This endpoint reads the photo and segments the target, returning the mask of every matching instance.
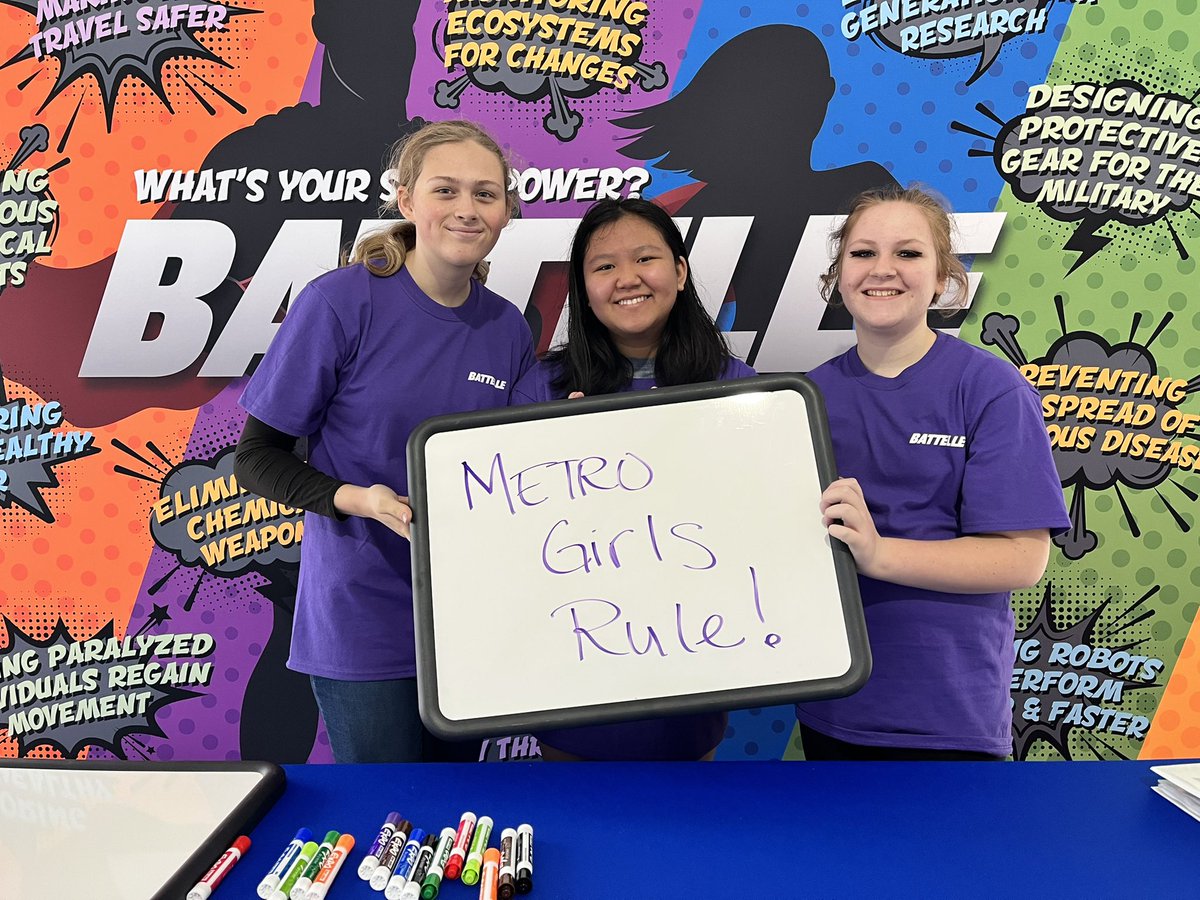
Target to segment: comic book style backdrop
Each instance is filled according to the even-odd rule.
[[[848,196],[873,184],[923,182],[955,208],[973,289],[955,318],[930,320],[1011,361],[1038,390],[1074,527],[1057,540],[1043,584],[1013,596],[1018,632],[1012,688],[1015,753],[1021,760],[1200,756],[1200,573],[1194,529],[1200,485],[1200,316],[1192,299],[1200,237],[1200,49],[1196,0],[1141,5],[1127,0],[867,0],[721,3],[654,0],[434,0],[399,2],[0,0],[0,732],[0,756],[329,760],[307,679],[284,668],[304,526],[300,513],[242,491],[232,474],[232,450],[244,419],[235,401],[295,293],[379,216],[385,149],[418,121],[467,116],[490,128],[513,157],[523,208],[494,251],[492,286],[524,311],[541,349],[561,333],[567,244],[579,212],[598,196],[639,194],[662,203],[684,223],[706,302],[735,349],[761,371],[804,371],[853,343],[847,318],[819,302],[815,279],[827,263],[827,231]],[[797,757],[790,709],[734,712],[720,759]],[[480,758],[527,758],[537,752],[527,735],[486,740]]]

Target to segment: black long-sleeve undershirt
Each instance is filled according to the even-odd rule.
[[[346,518],[334,507],[334,494],[345,482],[321,472],[295,454],[300,438],[278,430],[254,417],[249,415],[236,448],[234,471],[239,485],[261,496],[292,507],[339,519]]]

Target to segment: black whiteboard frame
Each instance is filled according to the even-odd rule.
[[[871,658],[854,559],[843,542],[830,540],[833,567],[839,590],[851,664],[844,675],[823,679],[627,701],[454,720],[443,714],[439,700],[428,525],[429,513],[426,485],[426,445],[433,436],[446,432],[609,411],[650,407],[761,392],[794,391],[805,400],[819,484],[822,490],[838,477],[823,396],[812,381],[800,374],[773,374],[733,380],[663,388],[439,416],[425,420],[410,435],[407,450],[409,500],[414,516],[411,528],[414,624],[419,713],[428,730],[445,739],[466,739],[669,715],[767,706],[843,696],[860,689],[871,673]]]
[[[240,835],[248,834],[270,809],[284,790],[287,776],[279,765],[264,761],[202,762],[148,762],[113,760],[43,759],[22,759],[0,759],[0,768],[16,768],[46,771],[87,772],[92,771],[215,772],[253,772],[261,776],[256,784],[220,822],[215,825],[204,842],[192,850],[181,850],[183,861],[172,876],[152,895],[151,900],[180,900],[192,889]],[[124,840],[122,835],[113,833],[112,838],[117,841]]]

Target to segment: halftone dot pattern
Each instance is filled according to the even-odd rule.
[[[267,577],[251,569],[230,578],[216,576],[200,566],[180,567],[175,555],[156,547],[151,556],[130,621],[131,630],[147,622],[157,606],[167,605],[171,619],[151,632],[199,633],[212,635],[216,645],[208,660],[214,664],[208,685],[192,688],[201,696],[169,707],[171,714],[158,716],[166,739],[154,742],[155,758],[198,759],[239,758],[241,709],[247,686],[273,625],[273,611],[258,589],[267,583]],[[186,444],[171,456],[172,462],[209,461],[237,442],[246,415],[235,405],[244,384],[239,380],[195,412]],[[328,748],[319,749],[311,758],[315,761],[329,761]],[[165,579],[158,593],[151,596],[149,588],[161,579]]]
[[[60,203],[60,226],[52,254],[38,263],[59,268],[80,267],[114,254],[126,219],[151,218],[158,206],[137,203],[133,171],[146,168],[198,169],[209,151],[222,137],[255,121],[281,100],[291,103],[297,97],[315,45],[311,30],[312,0],[273,0],[270,4],[251,0],[236,5],[245,9],[270,8],[278,23],[261,14],[232,17],[227,31],[199,32],[197,38],[230,66],[189,57],[170,60],[163,67],[163,86],[174,113],[138,78],[125,79],[117,95],[111,135],[108,131],[96,79],[89,74],[68,86],[39,113],[60,66],[53,58],[26,61],[0,69],[0,92],[5,126],[0,126],[0,163],[6,163],[20,145],[19,128],[38,121],[50,130],[50,150],[30,157],[25,166],[49,166],[67,157],[71,162],[51,174],[51,191]],[[36,30],[35,16],[8,5],[0,8],[0,55],[6,60],[15,57]],[[269,40],[272,53],[280,60],[277,68],[269,67],[259,45]],[[242,114],[203,83],[202,79],[247,108]],[[71,134],[62,152],[55,149],[69,126]],[[278,40],[280,34],[295,34],[296,41]],[[196,93],[214,110],[211,115]],[[238,85],[255,85],[249,93]],[[133,142],[140,137],[143,149]]]
[[[777,760],[781,758],[795,722],[794,708],[790,706],[780,706],[730,711],[724,742],[718,747],[716,760],[739,760],[750,759]]]
[[[1062,563],[1053,559],[1045,580],[1050,586],[1051,623],[1055,630],[1067,630],[1103,607],[1093,626],[1091,646],[1114,650],[1125,649],[1133,655],[1169,660],[1175,651],[1162,636],[1163,619],[1141,618],[1136,614],[1157,607],[1157,592],[1139,604],[1146,591],[1116,581],[1105,583],[1095,569],[1089,568],[1073,572],[1062,568]],[[1113,752],[1124,758],[1137,758],[1144,742],[1139,738],[1090,729],[1082,725],[1071,729],[1067,743],[1073,759],[1116,758]],[[1120,700],[1070,696],[1071,701],[1132,714],[1152,719],[1167,678],[1161,674],[1150,686],[1122,690]],[[1017,631],[1021,633],[1028,627],[1042,605],[1045,595],[1045,586],[1014,592],[1012,598]],[[1025,758],[1031,760],[1059,760],[1060,754],[1046,741],[1036,741]],[[1015,664],[1048,670],[1062,670],[1067,667],[1047,664],[1050,647],[1042,646],[1038,662]],[[1081,674],[1092,674],[1102,679],[1119,677],[1104,670],[1073,666],[1068,669]],[[1113,568],[1119,570],[1126,550],[1109,552]]]
[[[1120,80],[1133,80],[1153,92],[1170,93],[1186,98],[1193,97],[1197,87],[1195,62],[1186,56],[1194,42],[1186,33],[1170,27],[1158,9],[1137,22],[1135,32],[1129,26],[1137,19],[1132,14],[1100,4],[1080,8],[1065,29],[1063,43],[1047,80],[1048,84],[1087,83],[1105,84]],[[1133,260],[1194,254],[1200,243],[1200,223],[1195,202],[1188,210],[1169,212],[1165,218],[1140,227],[1109,222],[1099,228],[1095,234],[1113,240],[1100,255]],[[1076,230],[1077,225],[1046,218],[1044,227],[1062,246]],[[1078,253],[1071,253],[1068,268]],[[1173,228],[1181,245],[1171,234]]]
[[[511,154],[515,168],[633,167],[639,163],[615,154],[627,133],[609,123],[625,113],[659,103],[674,92],[675,70],[684,54],[700,4],[683,2],[665,9],[662,4],[649,3],[649,17],[641,32],[643,40],[640,61],[646,64],[660,62],[667,68],[668,87],[646,92],[636,82],[625,92],[606,87],[586,97],[567,97],[567,107],[584,117],[576,139],[563,143],[546,131],[543,121],[552,110],[549,95],[532,102],[519,102],[503,93],[491,93],[471,84],[461,95],[457,109],[442,109],[432,102],[438,81],[455,80],[464,73],[460,67],[448,72],[427,40],[419,42],[408,102],[409,114],[435,121],[462,117],[486,123],[500,143]],[[445,9],[441,3],[422,4],[414,30],[417,35],[430,35],[437,29],[437,44],[440,50]],[[586,208],[588,202],[558,202],[546,204],[526,203],[526,212],[531,215],[569,216]],[[660,193],[660,177],[656,174],[651,194]],[[592,151],[602,147],[605,158],[595,159]],[[511,153],[511,147],[521,147],[522,153]]]
[[[1019,317],[1020,329],[1015,336],[1025,360],[1036,361],[1066,331],[1093,331],[1113,345],[1150,342],[1159,376],[1194,379],[1200,357],[1188,336],[1200,329],[1200,315],[1186,313],[1186,298],[1194,293],[1194,261],[1180,259],[1172,242],[1165,254],[1113,243],[1068,276],[1079,254],[1061,249],[1073,230],[1046,217],[1035,205],[1016,202],[1007,191],[998,208],[1009,215],[996,253],[980,259],[974,267],[984,279],[962,335],[978,343],[979,324],[994,309]],[[1112,489],[1082,491],[1082,526],[1098,537],[1098,547],[1081,560],[1071,562],[1054,549],[1044,584],[1051,584],[1057,611],[1060,598],[1067,609],[1081,589],[1110,585],[1094,595],[1087,609],[1071,609],[1067,618],[1077,620],[1113,593],[1112,610],[1126,609],[1143,594],[1156,591],[1143,606],[1154,613],[1141,623],[1137,634],[1123,632],[1107,646],[1138,643],[1136,651],[1165,660],[1156,688],[1127,693],[1121,708],[1154,719],[1157,700],[1169,688],[1173,659],[1184,650],[1195,614],[1182,599],[1194,590],[1198,571],[1193,564],[1197,482],[1195,472],[1177,469],[1153,491],[1120,483],[1121,501]],[[1082,758],[1148,755],[1143,742],[1120,735],[1089,735],[1079,727],[1072,732],[1071,752]],[[1059,758],[1049,745],[1038,742],[1030,758]],[[1028,594],[1025,613],[1037,608],[1043,588]],[[1063,296],[1063,323],[1059,322],[1053,295]],[[1189,394],[1180,409],[1195,412],[1195,397]],[[1034,289],[1032,274],[1045,274],[1044,286]],[[1018,595],[1013,598],[1020,626],[1022,618]],[[1129,230],[1107,225],[1100,234]],[[1165,756],[1189,756],[1184,747]],[[1074,48],[1066,46],[1059,55],[1069,57]],[[1169,309],[1176,314],[1170,322],[1164,320]]]
[[[47,640],[60,619],[74,638],[81,640],[92,637],[99,629],[91,624],[102,618],[103,610],[99,605],[74,598],[58,598],[48,603],[7,605],[4,592],[0,590],[0,611],[33,640]],[[0,759],[9,758],[53,759],[62,758],[61,752],[44,743],[27,743],[23,754],[17,741],[9,739],[6,729],[0,728]],[[10,640],[9,635],[3,632],[0,636],[0,654],[7,650]],[[76,758],[84,759],[90,757],[86,747]],[[21,622],[29,623],[30,628],[24,627]]]
[[[93,429],[94,443],[102,452],[54,467],[60,485],[40,489],[56,521],[45,524],[20,508],[0,509],[0,537],[9,560],[21,560],[22,570],[14,573],[0,561],[1,584],[5,593],[2,603],[18,605],[41,599],[84,599],[98,603],[96,615],[69,627],[73,635],[92,634],[111,619],[122,629],[150,548],[143,510],[156,497],[152,484],[116,475],[114,467],[120,456],[111,446],[111,437],[152,432],[161,446],[171,447],[173,428],[176,442],[184,438],[192,414],[173,412],[165,417],[166,433],[150,429],[156,413],[145,412],[112,426]],[[22,397],[30,403],[42,403],[43,399],[28,389],[5,380],[5,389],[9,398]],[[14,622],[32,636],[39,637],[38,627],[44,627],[47,635],[54,622],[28,623],[14,617]],[[70,409],[64,409],[65,419],[54,431],[76,430],[69,420]],[[38,582],[47,582],[50,590],[40,598],[37,592]]]
[[[1192,758],[1200,757],[1200,619],[1193,614],[1192,629],[1181,647],[1142,749],[1142,757],[1151,759]]]
[[[114,449],[111,442],[115,436],[132,443],[151,439],[168,453],[182,447],[190,429],[193,413],[151,409],[107,427],[93,429],[94,443],[102,452],[56,467],[59,486],[41,490],[56,520],[46,524],[19,509],[0,510],[0,542],[13,566],[0,559],[0,611],[33,639],[46,639],[60,617],[74,639],[89,639],[111,621],[118,636],[123,634],[151,549],[145,511],[158,495],[152,483],[117,475],[113,466],[133,462]],[[27,388],[5,381],[8,397],[22,397],[32,404],[44,400]],[[63,410],[66,417],[56,431],[75,429],[69,420],[70,409]]]
[[[992,67],[970,89],[964,84],[978,63],[978,55],[938,61],[910,58],[863,38],[850,42],[840,34],[840,21],[847,11],[839,4],[757,2],[744,5],[709,3],[701,6],[687,51],[670,93],[678,93],[717,47],[750,28],[779,23],[799,25],[815,33],[824,43],[837,89],[812,152],[812,166],[817,169],[835,168],[862,161],[880,162],[901,184],[916,180],[936,185],[957,210],[991,210],[1004,183],[989,161],[966,157],[969,140],[948,128],[951,121],[977,122],[974,104],[982,98],[993,108],[1006,119],[1023,109],[1027,85],[1044,79],[1072,4],[1057,4],[1049,9],[1047,33],[1020,37],[1006,43]],[[692,180],[683,174],[654,170],[653,194],[662,193]],[[942,150],[936,154],[926,153],[929,146]]]

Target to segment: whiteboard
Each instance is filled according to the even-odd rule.
[[[447,416],[427,420],[409,441],[409,481],[413,510],[414,609],[420,710],[427,727],[444,737],[464,737],[845,695],[862,686],[871,668],[854,563],[846,546],[827,537],[818,508],[819,493],[836,476],[823,403],[815,385],[799,375],[777,375]]]
[[[0,883],[3,896],[32,898],[83,897],[123,900],[182,899],[238,836],[249,831],[283,790],[285,776],[279,767],[269,763],[176,763],[97,762],[53,760],[0,760]]]

